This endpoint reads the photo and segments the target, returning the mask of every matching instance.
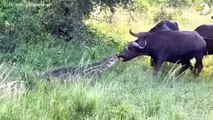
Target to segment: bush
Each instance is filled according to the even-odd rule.
[[[154,15],[153,21],[156,22],[160,21],[161,20],[175,20],[177,16],[181,16],[182,14],[182,12],[180,10],[169,12],[168,13],[164,7],[161,7],[159,12],[156,12]]]
[[[47,11],[44,16],[43,24],[44,24],[46,29],[51,33],[59,37],[61,37],[67,41],[71,41],[76,43],[89,42],[93,41],[93,38],[90,33],[91,32],[89,28],[85,25],[84,20],[88,18],[90,13],[95,10],[98,9],[98,5],[102,11],[103,8],[109,7],[111,12],[115,12],[115,11],[114,7],[119,3],[123,3],[123,8],[127,8],[127,4],[131,3],[131,0],[115,1],[107,1],[103,0],[99,1],[87,0],[74,0],[70,1],[66,0],[61,0],[53,2],[49,8],[47,8]]]
[[[42,29],[41,22],[41,17],[40,8],[29,6],[23,2],[15,2],[13,3],[9,2],[5,2],[1,4],[0,11],[4,11],[5,12],[0,12],[1,27],[0,36],[1,41],[0,42],[0,48],[1,52],[5,53],[8,52],[12,52],[22,43],[36,43],[40,41],[38,40],[45,40],[44,35],[45,31]]]
[[[44,24],[46,29],[53,34],[59,37],[61,37],[67,41],[71,41],[80,43],[83,41],[89,41],[92,39],[90,35],[87,32],[87,27],[84,25],[83,20],[86,14],[88,14],[87,12],[92,10],[91,4],[88,0],[88,2],[82,2],[82,5],[81,3],[81,1],[76,1],[78,0],[71,1],[62,0],[58,1],[55,1],[48,9],[47,7],[47,11],[44,15],[44,17],[43,24]],[[90,10],[81,9],[81,5],[84,6],[86,6],[87,5],[83,5],[86,4],[88,4],[88,8],[86,8]]]

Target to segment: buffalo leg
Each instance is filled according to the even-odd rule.
[[[202,61],[203,55],[198,55],[200,56],[195,57],[196,61],[195,65],[194,74],[197,78],[198,77],[203,67],[203,65]]]
[[[190,68],[192,71],[193,67],[190,62],[191,61],[186,61],[188,62],[181,62],[182,66],[179,72],[178,71],[178,75],[182,73],[189,68]]]
[[[151,58],[150,60],[150,64],[152,67],[156,64],[156,60],[155,60]]]
[[[165,60],[160,59],[158,60],[157,60],[156,64],[154,66],[154,74],[158,74],[158,73],[160,70],[164,61]]]
[[[150,60],[150,64],[152,68],[157,62],[156,60],[151,58]],[[167,61],[166,64],[167,65],[168,65]]]

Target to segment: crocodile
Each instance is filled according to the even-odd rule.
[[[85,76],[102,75],[100,74],[112,67],[119,61],[119,57],[117,55],[113,55],[113,56],[108,57],[104,59],[99,62],[94,63],[86,65],[87,66],[77,67],[73,67],[61,68],[50,71],[45,72],[41,74],[42,76],[50,78],[52,77],[67,78],[74,76]]]

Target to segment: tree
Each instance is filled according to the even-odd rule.
[[[118,5],[122,6],[124,8],[128,8],[128,4],[129,5],[133,3],[131,0],[58,0],[50,3],[50,7],[46,8],[47,13],[46,11],[44,18],[43,23],[46,29],[53,34],[57,36],[62,37],[67,41],[71,41],[79,43],[79,42],[84,41],[88,42],[92,39],[91,37],[88,29],[83,22],[83,20],[89,18],[89,14],[93,11],[97,9],[99,5],[100,11],[105,8],[109,8],[112,13],[116,12],[115,11],[115,7]]]

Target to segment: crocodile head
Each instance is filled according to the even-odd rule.
[[[113,66],[119,61],[119,57],[116,55],[113,56],[108,58],[107,58],[104,64],[104,67],[105,65],[108,69],[109,68]]]

